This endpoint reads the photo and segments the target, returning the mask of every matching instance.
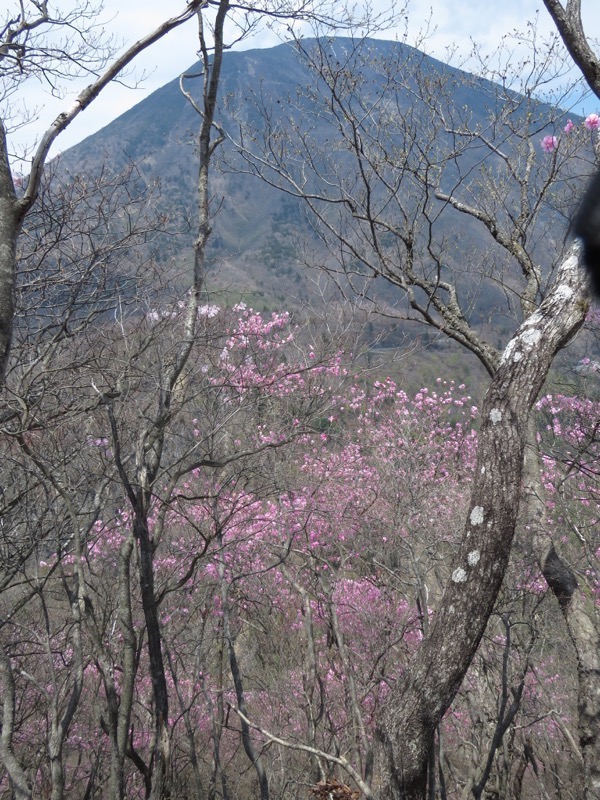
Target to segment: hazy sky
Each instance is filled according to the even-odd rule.
[[[503,35],[525,29],[526,20],[537,20],[538,31],[544,36],[554,29],[540,0],[504,0],[494,3],[492,13],[489,0],[411,0],[406,12],[409,44],[414,44],[422,31],[428,31],[425,47],[426,52],[446,61],[450,50],[456,47],[458,52],[469,53],[473,40],[489,53],[496,48]],[[146,75],[141,86],[133,89],[118,85],[110,87],[59,137],[57,150],[63,150],[99,129],[160,86],[175,78],[196,60],[197,38],[196,23],[192,20],[147,51],[136,63],[135,75]],[[150,31],[166,18],[165,6],[169,6],[172,13],[185,6],[172,0],[104,0],[103,20],[106,31],[115,34],[125,47]],[[60,111],[67,107],[85,84],[65,86],[65,98],[58,101],[48,96],[40,85],[28,83],[22,98],[29,108],[38,108],[38,121],[19,134],[18,142],[30,142],[40,136]],[[583,16],[588,31],[600,31],[600,2],[596,0],[583,0]],[[273,31],[264,30],[242,44],[244,48],[273,46],[281,41]],[[404,28],[381,33],[380,37],[392,39],[404,34]],[[70,8],[76,0],[55,0],[58,5]],[[376,0],[372,5],[386,7],[386,0]]]

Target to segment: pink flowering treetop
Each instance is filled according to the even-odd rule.
[[[558,149],[560,141],[559,137],[555,135],[547,135],[542,138],[540,142],[542,149],[545,153],[551,154]],[[585,119],[583,124],[586,130],[593,132],[600,129],[600,116],[595,113],[590,113]],[[568,136],[578,127],[569,118],[563,129],[564,133]]]

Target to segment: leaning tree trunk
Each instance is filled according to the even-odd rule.
[[[453,565],[452,574],[435,615],[429,636],[424,640],[410,667],[394,687],[378,724],[378,756],[382,777],[382,800],[425,800],[427,784],[427,760],[434,730],[452,701],[474,656],[494,606],[507,566],[518,514],[524,453],[530,412],[557,351],[574,335],[583,323],[587,309],[583,277],[578,268],[578,248],[575,244],[559,270],[556,283],[538,310],[523,323],[508,345],[487,392],[483,407],[476,467],[468,514],[460,550]]]
[[[534,552],[548,586],[556,597],[565,620],[567,631],[573,645],[577,660],[578,682],[578,729],[580,753],[584,773],[583,794],[584,800],[600,799],[600,732],[598,728],[600,721],[600,631],[593,593],[584,591],[580,586],[572,569],[560,556],[548,533],[547,510],[534,424],[532,419],[529,429],[528,446],[524,462],[523,491],[521,518],[532,532]]]

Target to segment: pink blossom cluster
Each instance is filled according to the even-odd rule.
[[[543,151],[547,153],[553,153],[559,147],[559,138],[555,135],[546,135],[541,140],[541,146]],[[589,131],[597,131],[600,127],[600,116],[595,113],[590,113],[583,122],[585,128]],[[563,130],[566,135],[570,134],[576,127],[572,120],[569,118]]]

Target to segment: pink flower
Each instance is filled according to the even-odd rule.
[[[564,133],[569,134],[575,127],[575,126],[571,119],[568,119],[567,123],[564,128]]]
[[[585,127],[589,130],[594,130],[600,128],[600,117],[598,114],[592,113],[585,119]]]
[[[549,135],[544,137],[541,141],[541,145],[544,152],[548,153],[552,153],[556,149],[558,145],[558,137]]]

